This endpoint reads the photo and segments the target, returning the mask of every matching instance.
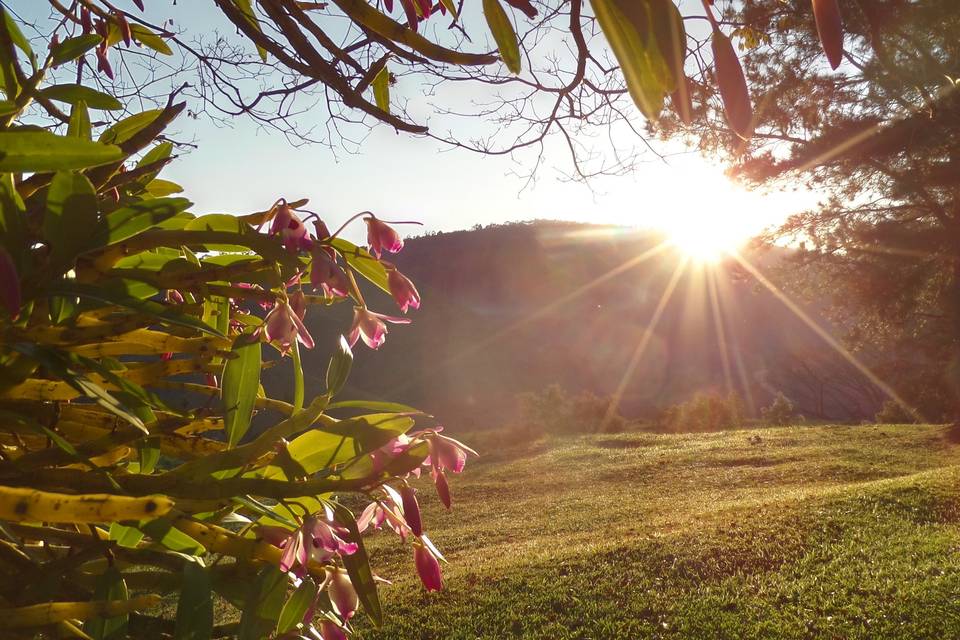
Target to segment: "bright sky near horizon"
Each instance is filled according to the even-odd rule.
[[[268,207],[277,197],[310,198],[310,206],[334,227],[354,213],[367,209],[387,219],[420,220],[426,231],[463,229],[475,225],[542,218],[618,224],[663,229],[672,232],[693,226],[706,228],[709,234],[741,239],[815,203],[813,196],[806,192],[749,193],[731,184],[722,176],[722,167],[712,165],[692,153],[642,164],[632,176],[594,179],[590,185],[561,181],[556,167],[566,162],[564,147],[549,145],[536,183],[527,186],[522,167],[509,157],[487,157],[460,150],[451,150],[434,141],[394,132],[382,124],[370,131],[359,153],[336,152],[319,145],[294,147],[279,133],[260,129],[251,121],[237,117],[229,128],[201,117],[180,119],[178,139],[194,140],[199,147],[181,155],[164,173],[164,177],[180,183],[195,204],[194,213],[243,213]],[[148,17],[159,22],[170,16],[176,25],[211,24],[226,35],[234,33],[210,2],[182,0],[175,6],[168,2],[148,5]],[[47,2],[15,0],[6,4],[41,23],[47,11]],[[418,99],[425,106],[419,87],[406,85],[395,87],[416,105]],[[117,3],[136,12],[129,0]],[[192,79],[178,77],[171,86]]]

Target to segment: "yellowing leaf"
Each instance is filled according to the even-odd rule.
[[[510,21],[498,0],[483,0],[483,10],[487,23],[496,42],[503,62],[512,73],[519,74],[521,70],[521,61],[517,36]]]

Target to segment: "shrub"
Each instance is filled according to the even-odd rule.
[[[916,419],[909,410],[900,403],[892,399],[887,399],[875,416],[875,422],[879,424],[910,424],[916,422]]]
[[[771,425],[786,425],[795,415],[795,406],[782,392],[778,392],[769,406],[761,408],[761,417],[764,422]]]
[[[521,416],[523,423],[535,425],[547,433],[594,433],[598,432],[615,433],[622,432],[626,427],[626,420],[617,413],[607,416],[612,399],[596,395],[589,391],[582,391],[576,395],[571,395],[558,385],[554,384],[538,392],[528,392],[517,395]]]
[[[93,48],[102,59],[109,44],[91,32],[51,45],[38,57],[0,6],[0,58],[6,99],[0,126],[0,427],[0,574],[0,635],[6,637],[141,637],[149,630],[172,628],[174,637],[341,635],[359,606],[378,621],[382,610],[361,532],[385,523],[410,543],[416,569],[428,591],[442,587],[437,551],[423,534],[417,500],[404,477],[427,465],[442,503],[451,504],[446,472],[461,472],[469,449],[444,435],[430,417],[405,405],[339,399],[359,339],[374,350],[386,339],[386,322],[410,322],[370,311],[374,289],[389,293],[402,311],[420,306],[416,288],[380,254],[403,248],[398,232],[371,214],[364,214],[370,250],[349,243],[311,212],[312,230],[300,218],[307,201],[278,199],[264,210],[240,216],[218,214],[195,217],[177,185],[157,177],[174,152],[162,132],[186,107],[172,96],[165,108],[129,115],[106,126],[92,123],[84,99],[96,99],[100,109],[122,108],[120,100],[89,87],[44,85],[54,60],[65,65]],[[355,311],[345,336],[317,337],[332,349],[321,394],[308,399],[299,351],[316,346],[304,318],[349,300]],[[265,350],[293,360],[292,404],[266,396],[259,385]],[[39,103],[54,124],[45,130],[29,112],[32,96],[59,95],[72,106],[68,117],[45,98]],[[243,611],[238,624],[214,630],[214,594]],[[166,595],[177,604],[175,621],[146,617]],[[253,416],[269,417],[261,431],[250,429]],[[99,16],[98,33],[120,28]],[[345,505],[368,504],[358,518]],[[364,297],[358,279],[371,288]]]
[[[671,431],[714,431],[742,426],[743,419],[743,402],[737,394],[731,393],[725,396],[717,393],[698,392],[689,400],[683,403],[671,406],[662,411],[660,421],[662,427]]]

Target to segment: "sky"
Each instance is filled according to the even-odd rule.
[[[418,220],[424,224],[420,231],[446,231],[508,221],[550,219],[619,224],[673,230],[696,226],[739,237],[753,233],[815,203],[815,197],[805,192],[748,193],[723,178],[722,169],[691,153],[645,163],[629,176],[593,179],[588,185],[562,180],[558,168],[566,162],[565,151],[556,142],[548,147],[545,164],[531,185],[521,175],[529,158],[490,157],[444,147],[438,142],[397,132],[383,125],[374,127],[356,153],[314,145],[293,147],[283,135],[258,128],[254,122],[238,117],[228,127],[202,116],[180,119],[178,138],[195,141],[197,148],[183,154],[165,170],[163,177],[180,183],[194,204],[193,213],[245,213],[269,207],[277,198],[310,198],[310,206],[334,227],[356,212],[368,210],[386,219]],[[208,0],[181,0],[174,5],[168,1],[149,3],[147,17],[158,23],[167,17],[195,32],[197,24],[232,36],[233,32]],[[412,111],[430,109],[420,87],[403,77],[392,94],[410,100]],[[9,7],[42,23],[47,3],[36,0],[7,0]],[[118,0],[117,5],[136,13],[131,0]],[[192,78],[176,78],[172,85]]]

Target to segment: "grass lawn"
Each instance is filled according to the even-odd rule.
[[[444,566],[446,589],[426,595],[415,576],[410,548],[399,546],[392,533],[378,532],[369,541],[374,569],[395,583],[380,589],[388,621],[374,630],[360,613],[356,621],[359,639],[542,638],[960,638],[960,447],[946,442],[943,427],[886,425],[783,428],[684,435],[625,434],[575,437],[530,444],[509,455],[488,450],[452,482],[454,510],[442,510],[426,482],[420,490],[426,530],[451,562]]]

